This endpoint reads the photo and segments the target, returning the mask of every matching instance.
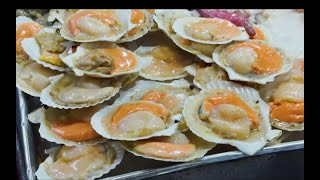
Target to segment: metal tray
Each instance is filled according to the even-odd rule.
[[[40,164],[47,156],[44,152],[44,150],[54,146],[56,146],[56,144],[48,142],[40,137],[39,132],[38,134],[39,125],[35,125],[29,122],[26,115],[41,106],[39,99],[25,94],[17,89],[16,94],[16,157],[17,169],[21,178],[24,180],[35,180],[35,172]],[[106,180],[111,179],[117,180],[120,179],[141,179],[149,177],[161,175],[194,167],[211,163],[231,160],[248,157],[248,156],[227,145],[218,145],[207,153],[205,157],[194,161],[183,163],[175,163],[158,161],[146,159],[132,155],[131,153],[126,153],[123,160],[117,168],[101,178]],[[273,145],[264,148],[253,156],[278,152],[283,151],[295,150],[304,148],[304,132],[290,132],[292,133],[283,132],[283,143]]]

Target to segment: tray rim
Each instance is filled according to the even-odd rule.
[[[104,178],[99,178],[102,180],[109,180],[136,179],[140,179],[147,178],[155,176],[162,175],[187,169],[216,162],[222,162],[232,160],[240,159],[248,157],[252,157],[261,155],[294,150],[304,149],[304,140],[297,140],[278,144],[273,146],[265,147],[257,153],[251,156],[245,154],[239,151],[231,151],[208,155],[204,156],[203,158],[188,162],[181,163],[166,167],[162,168],[148,169],[135,171],[119,175],[112,176]],[[22,90],[17,89],[19,103],[19,107],[21,122],[21,134],[19,134],[19,131],[16,131],[16,137],[22,137],[20,146],[17,146],[17,148],[23,146],[23,151],[17,149],[15,153],[23,153],[23,155],[19,154],[19,157],[24,157],[25,169],[25,174],[19,176],[25,179],[26,178],[29,180],[35,180],[35,171],[32,160],[35,157],[30,154],[32,147],[29,146],[30,141],[33,141],[32,137],[32,133],[30,123],[27,118],[27,109],[25,97],[26,94],[21,91]],[[19,174],[24,171],[20,169],[20,166],[17,166]]]

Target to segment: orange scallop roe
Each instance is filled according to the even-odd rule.
[[[137,61],[135,57],[131,52],[124,50],[116,48],[111,48],[113,49],[105,49],[106,52],[113,58],[114,62],[114,67],[111,72],[111,74],[127,71],[131,70],[136,67],[137,63]]]
[[[18,26],[16,30],[16,53],[20,54],[23,53],[23,50],[21,46],[21,41],[25,38],[29,38],[33,37],[39,32],[42,27],[41,25],[35,22],[27,22]]]
[[[132,10],[131,21],[132,23],[137,25],[137,26],[128,32],[128,36],[132,36],[133,35],[139,30],[140,26],[144,23],[145,19],[145,15],[144,14],[141,10],[135,9],[136,10]]]
[[[67,121],[69,122],[61,121],[57,121],[57,122],[50,124],[50,127],[53,132],[60,137],[66,140],[75,141],[77,142],[90,140],[93,139],[100,137],[100,135],[99,134],[95,132],[90,123],[90,121]]]
[[[282,64],[282,59],[279,53],[273,48],[267,45],[256,42],[245,42],[241,43],[238,43],[233,45],[229,47],[229,52],[231,52],[238,48],[247,47],[251,48],[257,53],[258,57],[254,64],[253,63],[252,69],[255,73],[260,74],[273,73],[277,72],[281,69],[283,62]]]
[[[250,37],[250,39],[262,40],[266,40],[266,38],[264,34],[261,30],[262,29],[257,28],[259,27],[255,27],[253,28],[256,33],[253,37]]]
[[[288,102],[281,101],[277,102],[274,102],[270,103],[270,118],[289,123],[300,123],[304,122],[304,102],[300,103]]]
[[[72,36],[75,36],[79,34],[80,33],[80,29],[78,29],[77,24],[78,20],[83,17],[89,17],[97,19],[103,23],[107,25],[112,26],[116,24],[116,18],[112,11],[102,10],[82,10],[84,11],[79,11],[71,15],[70,16],[70,21],[68,24],[68,28]]]
[[[247,112],[248,116],[252,123],[253,128],[256,128],[259,124],[260,120],[256,112],[249,106],[237,95],[232,93],[218,92],[217,94],[208,98],[203,102],[203,106],[205,111],[210,112],[213,107],[220,104],[228,104],[240,107],[241,108]]]
[[[156,104],[152,104],[147,102],[139,102],[135,104],[126,104],[121,106],[114,114],[112,120],[112,125],[113,127],[117,127],[117,126],[121,120],[122,119],[129,114],[134,113],[140,111],[147,111],[152,113],[160,117],[167,117],[168,113],[165,108],[161,106]],[[165,118],[164,120],[166,120]]]

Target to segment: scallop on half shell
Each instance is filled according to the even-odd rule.
[[[126,33],[138,25],[132,23],[130,19],[131,19],[132,10],[99,10],[97,9],[93,10],[87,9],[85,10],[79,10],[73,13],[69,14],[64,21],[64,24],[61,30],[62,37],[71,41],[80,42],[86,42],[105,41],[114,42],[118,40],[126,34]]]
[[[79,77],[72,74],[65,75],[63,74],[56,76],[50,78],[51,84],[47,87],[41,92],[40,100],[42,103],[51,107],[62,109],[74,109],[87,107],[96,105],[108,100],[117,94],[116,93],[121,89],[120,88],[126,85],[134,79],[137,78],[137,74],[133,74],[121,76],[110,78],[96,78],[92,77],[84,76]]]
[[[189,129],[186,125],[184,117],[182,116],[182,112],[186,98],[191,95],[198,92],[190,87],[190,83],[181,77],[181,79],[172,81],[171,83],[166,83],[151,81],[140,80],[135,83],[135,86],[125,91],[120,92],[120,97],[117,99],[120,101],[130,101],[145,100],[154,102],[162,104],[167,110],[171,111],[174,116],[174,121],[179,121],[178,125],[178,129],[183,132]]]
[[[241,151],[251,156],[261,149],[266,145],[267,141],[279,136],[282,132],[279,130],[271,130],[271,126],[269,120],[269,108],[260,97],[257,91],[252,88],[238,85],[238,84],[226,81],[214,81],[208,83],[206,89],[204,89],[197,95],[189,97],[186,101],[183,113],[188,126],[193,133],[207,141],[219,144],[229,144],[236,147]]]
[[[31,59],[44,66],[53,70],[56,70],[62,72],[70,70],[60,58],[59,56],[66,50],[66,46],[64,45],[66,41],[66,40],[61,37],[58,29],[56,28],[51,28],[48,27],[41,29],[34,37],[30,38],[25,38],[22,42],[22,47],[27,54],[28,55],[29,55]]]
[[[222,45],[216,48],[213,54],[213,59],[218,65],[226,70],[230,79],[233,80],[252,82],[260,84],[265,84],[274,80],[275,77],[281,74],[288,72],[292,67],[292,59],[288,57],[284,51],[267,43],[263,41],[254,40],[254,41],[235,42],[226,45]]]
[[[61,146],[49,149],[49,155],[44,162],[41,163],[38,169],[35,174],[38,179],[85,179],[92,180],[100,177],[109,172],[116,167],[120,163],[123,158],[124,152],[123,148],[116,142],[107,142],[91,146],[86,145],[78,146]]]
[[[67,146],[93,145],[103,142],[107,140],[98,135],[93,129],[90,123],[92,115],[100,109],[99,105],[96,106],[85,108],[68,110],[51,108],[46,109],[41,107],[28,115],[28,119],[33,123],[40,123],[39,133],[41,137],[51,142],[59,144],[63,144]]]
[[[224,19],[216,18],[189,17],[183,17],[185,18],[180,18],[174,21],[174,23],[172,26],[173,30],[181,37],[192,41],[204,44],[226,44],[236,40],[246,40],[250,38],[243,27],[238,27],[230,21]]]
[[[121,146],[126,150],[134,155],[139,156],[146,158],[151,159],[162,161],[175,162],[182,162],[191,161],[196,159],[201,158],[210,150],[215,147],[215,143],[210,143],[195,135],[190,131],[182,133],[177,130],[173,135],[169,136],[155,137],[149,139],[132,142],[124,141],[120,142]]]
[[[54,76],[59,74],[59,72],[52,70],[41,65],[30,59],[30,58],[22,48],[21,43],[25,38],[29,38],[35,36],[42,28],[42,26],[31,19],[24,16],[20,16],[16,18],[16,87],[22,91],[32,96],[39,97],[42,90],[50,84],[49,77]]]
[[[85,75],[93,77],[109,78],[112,77],[139,72],[139,71],[147,66],[151,63],[152,59],[151,57],[142,57],[137,55],[131,51],[124,48],[117,46],[115,43],[98,42],[94,43],[84,43],[77,47],[76,52],[72,54],[64,53],[60,56],[63,62],[69,66],[73,70],[77,76],[81,76]]]
[[[169,136],[175,133],[178,126],[178,120],[175,124],[175,118],[170,110],[167,109],[161,104],[150,101],[141,100],[137,101],[126,101],[126,99],[116,100],[114,104],[106,107],[96,113],[92,118],[91,124],[95,131],[102,136],[109,139],[119,140],[134,141],[144,139],[146,139],[157,136]]]
[[[179,9],[181,10],[171,11],[156,11],[155,16],[154,14],[154,19],[160,29],[164,31],[166,35],[170,37],[175,44],[182,49],[197,56],[202,60],[208,63],[210,63],[214,62],[212,58],[212,54],[217,46],[218,45],[209,44],[205,44],[186,39],[178,35],[173,29],[173,25],[175,21],[181,18],[189,17],[193,17],[195,16],[191,11],[185,10],[183,10]]]
[[[259,90],[261,96],[270,106],[270,119],[272,126],[283,130],[290,131],[304,131],[304,60],[299,59],[295,61],[293,68],[289,72],[276,77],[274,81],[267,84]]]

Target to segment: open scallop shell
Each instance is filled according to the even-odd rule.
[[[237,27],[240,31],[240,35],[229,39],[229,40],[222,41],[206,40],[197,39],[187,34],[185,30],[185,26],[190,23],[193,23],[208,20],[219,19],[217,18],[211,18],[193,17],[183,17],[185,18],[180,18],[176,20],[172,26],[173,30],[181,37],[193,41],[204,44],[226,44],[232,41],[239,40],[246,40],[250,38],[243,27]],[[229,22],[231,25],[232,23],[226,20],[221,20],[224,21]]]
[[[42,108],[40,108],[29,114],[28,115],[28,119],[33,123],[39,123],[40,125],[39,132],[40,136],[48,141],[53,142],[59,144],[63,144],[67,146],[71,146],[88,145],[93,145],[104,142],[107,140],[103,138],[91,139],[93,140],[83,141],[77,142],[64,139],[52,132],[50,128],[46,122],[46,109]]]
[[[145,19],[144,23],[139,26],[140,27],[134,27],[139,29],[132,35],[130,37],[127,32],[122,38],[117,41],[117,43],[121,43],[133,41],[140,38],[149,32],[154,25],[153,19],[153,15],[149,13],[149,12],[145,10],[140,10],[144,13]]]
[[[50,84],[50,82],[49,78],[53,76],[55,76],[59,74],[59,72],[51,70],[51,69],[41,66],[43,65],[38,64],[32,61],[28,64],[24,65],[16,63],[16,87],[22,91],[32,96],[39,97],[42,90]],[[39,87],[35,87],[32,85],[35,85]]]
[[[260,95],[263,99],[266,102],[270,102],[271,97],[275,89],[279,85],[283,82],[287,81],[288,80],[293,76],[291,75],[299,70],[291,69],[290,71],[277,77],[276,77],[274,81],[267,84],[261,88],[259,90]],[[291,123],[283,122],[270,118],[270,122],[272,126],[282,130],[291,131],[303,131],[304,129],[304,122],[302,123]],[[304,73],[302,73],[301,71],[297,73],[301,73],[303,74],[298,74],[303,77],[304,80]]]
[[[188,75],[189,74],[185,71],[180,72],[175,74],[163,75],[157,75],[150,73],[145,72],[143,68],[139,73],[139,75],[147,79],[161,81],[177,79],[182,78]],[[160,47],[162,46],[158,46],[148,47],[141,46],[135,51],[133,51],[137,54],[141,56],[145,56],[152,57],[153,61],[156,61],[152,55],[145,55],[150,52],[155,48]],[[185,57],[187,58],[189,57],[189,59],[186,59],[185,58],[183,63],[187,63],[185,64],[187,65],[192,63],[194,58],[192,56],[187,56],[190,55],[184,52],[181,52],[181,53],[185,53]],[[148,66],[146,67],[152,66],[152,63]],[[158,71],[155,73],[159,74],[160,72]],[[179,48],[178,50],[180,50]],[[177,53],[179,53],[178,51]],[[181,55],[183,54],[179,54]],[[189,63],[188,61],[189,60]]]
[[[272,140],[273,138],[278,137],[281,132],[280,130],[272,130],[269,120],[269,108],[267,104],[263,102],[259,95],[257,91],[251,88],[239,85],[238,84],[226,81],[214,81],[208,83],[206,89],[202,90],[198,95],[192,96],[187,99],[184,107],[183,114],[186,120],[188,126],[193,133],[209,142],[213,142],[219,144],[229,144],[236,147],[241,151],[249,155],[253,155],[254,154],[265,146],[268,140]],[[209,128],[205,124],[201,123],[201,120],[198,115],[198,111],[203,101],[208,95],[212,91],[217,90],[221,90],[225,89],[236,93],[251,107],[257,111],[259,111],[259,115],[261,119],[261,127],[255,135],[251,133],[248,139],[244,140],[238,140],[222,138],[222,137],[215,133]]]
[[[171,159],[161,158],[145,155],[135,151],[133,148],[134,148],[134,142],[132,142],[124,141],[120,142],[121,146],[127,151],[135,155],[135,156],[139,156],[145,158],[157,160],[161,161],[174,162],[184,162],[191,161],[196,159],[201,158],[210,150],[216,146],[216,144],[208,142],[197,136],[192,133],[193,132],[188,131],[183,133],[187,136],[188,140],[189,138],[190,143],[196,145],[197,150],[196,151],[193,155],[186,158],[178,159]]]
[[[97,42],[95,43],[84,43],[77,47],[77,48],[76,52],[70,55],[66,53],[61,54],[60,58],[61,58],[63,62],[73,70],[77,76],[81,76],[85,75],[95,77],[108,78],[122,75],[134,73],[138,72],[142,69],[147,66],[152,62],[152,58],[150,57],[142,57],[138,56],[132,52],[116,45],[115,43]],[[136,67],[128,71],[115,73],[113,74],[105,74],[97,72],[92,72],[79,69],[75,66],[74,62],[79,58],[94,49],[98,49],[99,48],[115,48],[124,50],[134,54],[136,61],[137,59],[137,63]]]
[[[234,80],[250,82],[252,82],[260,84],[265,84],[274,80],[275,77],[281,74],[283,74],[289,71],[292,67],[293,63],[292,64],[292,59],[287,56],[285,52],[281,49],[276,47],[274,47],[281,56],[282,58],[283,64],[281,68],[278,72],[270,74],[263,75],[247,74],[241,74],[237,72],[234,70],[224,62],[222,60],[219,55],[222,54],[224,50],[227,46],[232,45],[232,43],[231,43],[227,45],[222,45],[216,48],[212,56],[214,62],[227,71],[229,78],[229,79]],[[266,44],[266,42],[262,41],[255,40],[254,42],[263,43],[261,44]],[[272,45],[269,46],[273,47]]]
[[[102,37],[96,36],[90,36],[88,35],[81,38],[77,37],[72,37],[69,32],[68,27],[70,20],[71,13],[64,21],[64,25],[62,29],[61,28],[61,33],[62,37],[71,41],[80,42],[86,42],[105,41],[114,42],[118,40],[122,37],[129,31],[135,27],[136,25],[131,23],[130,18],[131,20],[131,16],[132,10],[114,10],[115,13],[119,22],[121,27],[121,31],[116,34],[112,36],[100,36]],[[82,11],[84,10],[80,10],[75,13]]]
[[[118,135],[114,135],[106,126],[106,124],[111,123],[113,115],[118,109],[121,105],[126,104],[132,104],[138,101],[132,101],[128,102],[126,98],[124,98],[120,100],[116,100],[116,101],[113,105],[107,106],[101,110],[96,113],[92,118],[91,123],[94,130],[99,134],[104,137],[108,139],[118,140],[133,141],[151,138],[151,137],[162,136],[169,136],[175,133],[176,130],[178,126],[178,123],[174,123],[175,117],[176,116],[171,116],[170,119],[170,124],[163,130],[157,131],[151,134],[143,136],[137,137],[122,137]],[[158,104],[150,101],[144,101],[150,104],[155,104],[164,108],[162,104]]]
[[[213,63],[206,67],[197,67],[197,63],[193,63],[195,64],[190,65],[185,68],[188,73],[193,76],[194,76],[193,82],[198,88],[203,89],[207,86],[205,85],[211,81],[221,80],[225,80],[227,79],[226,75],[227,76],[225,71],[215,64]]]
[[[157,24],[159,29],[163,30],[167,36],[169,36],[176,45],[182,49],[188,52],[196,55],[202,60],[208,63],[210,63],[214,62],[211,56],[211,53],[210,55],[206,55],[202,52],[192,47],[192,45],[189,45],[182,43],[184,39],[173,31],[172,26],[176,20],[182,18],[187,17],[191,17],[195,16],[191,11],[185,10],[180,10],[182,9],[175,11],[169,11],[163,10],[156,11],[155,15],[154,16],[154,20]],[[207,45],[214,49],[217,45]],[[193,44],[195,42],[189,41]]]
[[[104,145],[107,149],[111,148],[115,151],[116,155],[114,160],[112,164],[108,165],[97,171],[91,173],[87,175],[85,179],[90,180],[92,180],[100,177],[108,173],[113,169],[115,169],[117,165],[119,165],[123,158],[124,152],[123,148],[120,146],[118,142],[105,142]],[[38,179],[53,179],[47,174],[46,170],[47,166],[53,163],[54,161],[54,159],[60,148],[61,147],[56,147],[49,150],[50,152],[49,156],[47,157],[45,161],[41,163],[38,169],[35,174]]]
[[[40,60],[41,53],[40,46],[36,39],[34,38],[25,38],[21,43],[24,50],[30,57],[31,59],[35,61],[39,64],[43,65],[45,67],[62,72],[64,72],[70,70],[68,67],[62,67],[51,64]],[[54,33],[55,33],[56,29],[57,28],[42,28],[39,33],[43,32]]]
[[[91,102],[81,103],[63,103],[55,99],[51,94],[53,88],[57,86],[57,85],[60,81],[62,79],[66,76],[71,76],[69,77],[78,78],[72,74],[68,75],[62,75],[64,74],[56,76],[55,76],[50,79],[51,83],[50,85],[41,92],[40,100],[42,103],[51,107],[62,109],[71,109],[82,108],[92,106],[94,106],[108,100],[114,96],[115,96],[122,86],[123,86],[129,81],[131,81],[131,77],[134,78],[138,77],[134,74],[130,75],[132,76],[124,77],[122,76],[116,79],[115,78],[109,79],[104,79],[98,78],[97,80],[105,81],[107,82],[105,83],[110,83],[106,81],[111,81],[111,84],[107,86],[101,88],[105,88],[105,92],[103,93],[106,93],[102,99],[98,98]]]

